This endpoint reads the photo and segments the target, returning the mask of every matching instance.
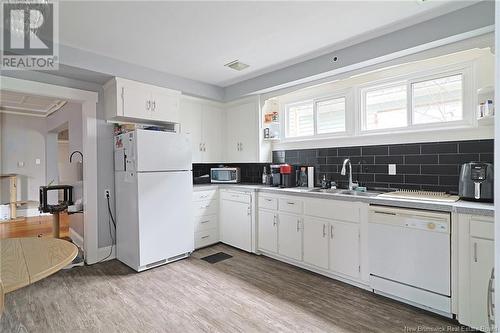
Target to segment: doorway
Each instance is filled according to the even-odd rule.
[[[85,261],[90,264],[99,261],[97,242],[97,155],[96,128],[96,113],[97,93],[37,82],[6,77],[1,77],[1,93],[7,92],[13,95],[25,95],[25,97],[17,100],[51,99],[56,101],[51,108],[41,110],[29,110],[11,109],[1,106],[0,115],[2,120],[0,133],[2,140],[0,151],[2,158],[0,174],[14,173],[23,174],[23,167],[32,166],[39,172],[36,177],[28,176],[28,189],[32,191],[30,199],[38,204],[38,189],[41,185],[70,183],[74,190],[74,202],[80,204],[72,215],[68,215],[67,222],[61,221],[61,227],[64,237],[68,237],[84,250]],[[16,149],[26,159],[24,163],[8,154],[6,142],[11,133],[13,118],[19,123],[18,129],[22,138],[27,132],[36,136],[23,141],[28,149]],[[8,224],[0,222],[0,237],[8,236],[2,226]],[[23,132],[23,125],[36,123],[32,129]],[[46,224],[41,233],[49,233]],[[79,150],[69,162],[70,154]],[[38,228],[44,227],[44,223],[37,223]],[[51,199],[57,201],[58,195],[55,191],[55,198]],[[10,161],[10,166],[3,162]],[[45,219],[51,218],[40,214]],[[37,149],[29,150],[37,145]],[[2,102],[7,99],[1,98]]]

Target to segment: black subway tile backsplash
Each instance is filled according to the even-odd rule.
[[[420,190],[443,191],[457,194],[460,168],[461,164],[472,161],[493,162],[493,140],[474,140],[470,141],[445,142],[354,147],[325,148],[315,149],[273,151],[273,163],[288,163],[294,165],[309,165],[315,167],[316,186],[325,174],[328,179],[336,181],[339,187],[346,187],[348,183],[348,177],[340,174],[343,162],[347,158],[351,159],[353,171],[353,179],[370,188],[399,188]],[[242,182],[247,183],[260,183],[263,167],[269,163],[233,163],[223,165],[240,167]],[[193,164],[193,176],[199,176],[209,173],[210,168],[219,166],[217,164]],[[388,175],[388,164],[396,164],[396,175]]]
[[[455,142],[447,142],[445,143],[438,143],[422,144],[421,147],[421,153],[423,154],[438,153],[457,153],[458,151],[458,144]]]
[[[316,167],[316,180],[318,185],[323,175],[330,179],[335,181],[342,187],[347,187],[348,176],[339,175],[345,158],[350,158],[353,166],[353,179],[360,181],[362,185],[371,188],[397,188],[430,190],[457,193],[460,168],[461,164],[472,161],[493,162],[493,140],[472,140],[466,141],[422,143],[369,146],[327,148],[299,150],[273,151],[273,163],[287,163],[299,165],[310,165]],[[388,164],[396,164],[396,175],[388,175]],[[361,161],[361,166],[357,164]]]

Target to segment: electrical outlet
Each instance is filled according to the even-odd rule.
[[[109,189],[105,189],[104,194],[105,194],[105,198],[109,198],[110,196],[110,190]]]
[[[388,174],[391,175],[396,175],[396,164],[388,164]]]

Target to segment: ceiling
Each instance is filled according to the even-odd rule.
[[[156,70],[219,86],[224,87],[330,52],[337,48],[365,40],[377,34],[387,33],[470,5],[478,1],[406,0],[402,1],[334,1],[312,2],[251,2],[235,1],[231,2],[215,1],[192,2],[150,1],[126,1],[118,3],[113,1],[76,1],[60,2],[59,9],[60,26],[59,31],[60,43],[69,46]],[[237,59],[251,66],[240,72],[224,67],[224,64]]]
[[[45,117],[56,111],[66,104],[67,101],[51,97],[32,95],[16,92],[4,90],[0,90],[0,112],[12,112],[33,115]]]

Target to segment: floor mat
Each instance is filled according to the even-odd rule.
[[[232,258],[232,256],[228,254],[223,252],[220,252],[218,253],[204,257],[200,258],[203,260],[213,264],[227,259]]]

